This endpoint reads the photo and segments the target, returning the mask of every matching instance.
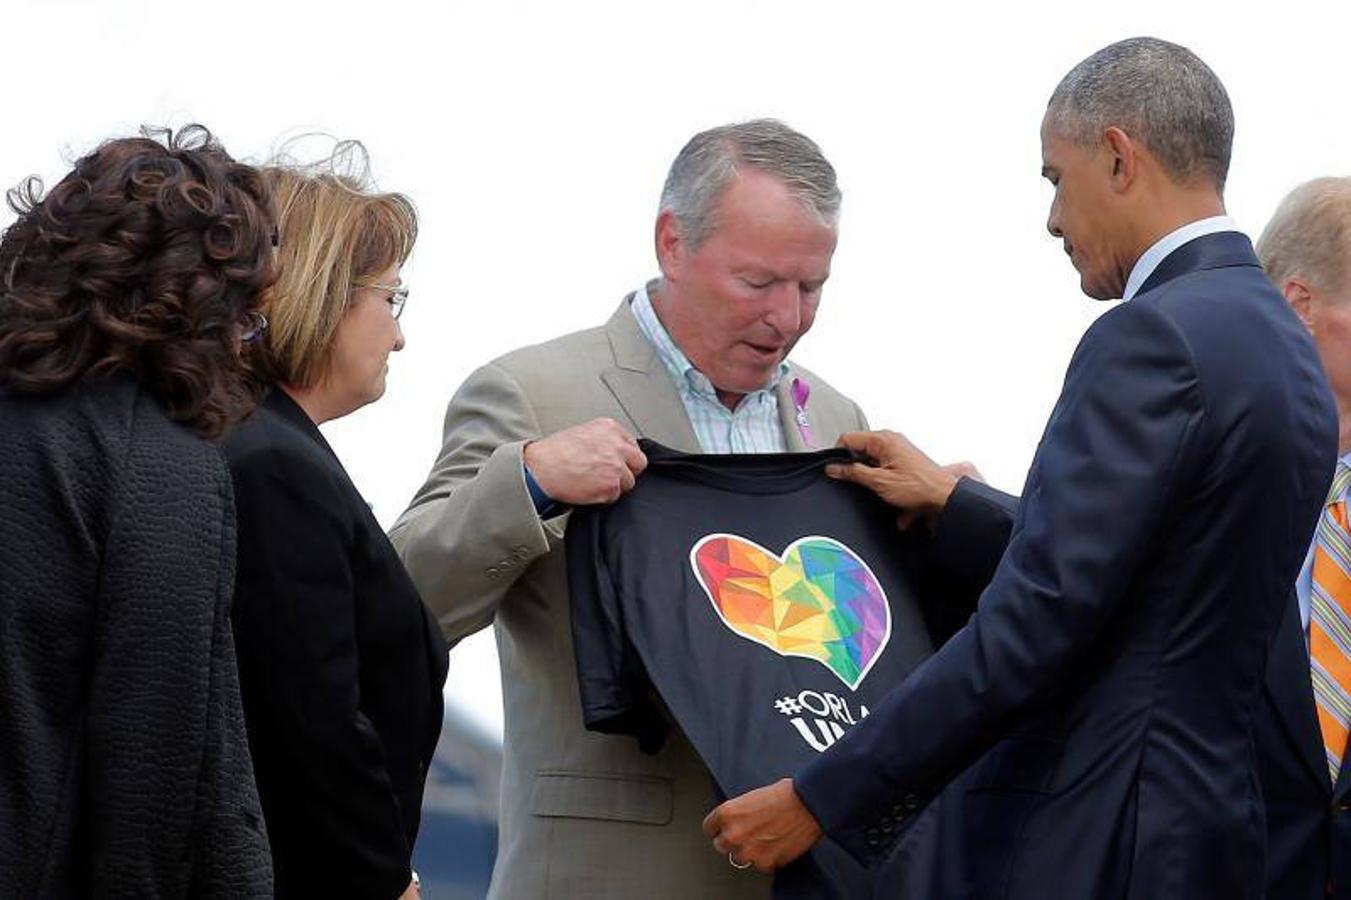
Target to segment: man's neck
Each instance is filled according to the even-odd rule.
[[[716,395],[721,403],[730,411],[735,412],[745,395],[723,391],[715,388]]]
[[[672,342],[688,357],[687,353],[670,327],[668,319],[663,310],[667,290],[664,280],[659,280],[648,287],[648,300],[658,321],[666,331]],[[715,392],[720,402],[730,411],[735,412],[745,395],[721,390],[714,386]]]
[[[1134,219],[1134,226],[1130,241],[1131,250],[1125,270],[1127,276],[1146,251],[1168,235],[1189,224],[1208,218],[1225,214],[1223,200],[1211,187],[1192,189],[1174,189],[1151,198],[1148,202],[1142,204],[1139,216]]]

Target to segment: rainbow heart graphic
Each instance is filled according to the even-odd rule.
[[[852,690],[857,688],[885,648],[891,633],[891,614],[884,591],[868,565],[848,547],[832,538],[812,535],[794,540],[780,557],[744,537],[716,532],[699,539],[690,551],[690,562],[697,578],[724,624],[734,632],[782,655],[815,659],[833,672]]]

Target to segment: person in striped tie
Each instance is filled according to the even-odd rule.
[[[1268,900],[1291,900],[1323,896],[1351,900],[1351,765],[1347,765],[1351,686],[1351,539],[1348,535],[1347,491],[1351,480],[1351,178],[1320,178],[1299,186],[1283,200],[1255,247],[1266,271],[1313,336],[1339,411],[1339,460],[1313,540],[1269,656],[1268,675],[1255,734],[1267,814],[1268,847],[1267,888]]]

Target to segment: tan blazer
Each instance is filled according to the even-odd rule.
[[[700,450],[676,388],[624,301],[606,325],[512,352],[475,371],[457,391],[447,410],[443,446],[432,472],[390,534],[424,599],[452,641],[495,623],[504,695],[505,733],[499,848],[490,895],[493,900],[552,900],[557,897],[674,900],[768,897],[769,878],[751,871],[737,871],[712,850],[699,825],[718,798],[708,773],[678,728],[658,755],[644,756],[631,737],[594,734],[583,729],[570,628],[563,541],[566,516],[540,522],[525,486],[521,455],[524,442],[603,416],[611,417],[638,434],[686,451]],[[812,389],[806,415],[819,446],[832,446],[841,432],[867,427],[859,407],[796,365],[780,387],[779,404],[789,449],[804,450],[787,389],[793,376],[807,379]]]

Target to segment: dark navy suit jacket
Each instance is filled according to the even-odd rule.
[[[1265,688],[1256,716],[1254,736],[1266,813],[1267,841],[1266,900],[1313,900],[1324,897],[1351,900],[1351,762],[1344,764],[1334,791],[1326,769],[1310,679],[1309,660],[1296,596],[1291,593],[1269,652]],[[943,568],[977,584],[989,581],[1007,545],[1019,499],[963,478],[933,529],[933,559]],[[923,849],[917,863],[922,869],[913,876],[923,887],[917,895],[942,896],[942,886],[962,877],[959,822],[944,821],[940,830],[912,841]],[[962,784],[944,793],[949,820],[961,811]]]
[[[1032,464],[1005,551],[971,621],[864,720],[794,779],[800,796],[832,838],[864,861],[884,859],[907,820],[968,767],[959,815],[963,878],[943,889],[943,897],[1257,898],[1263,893],[1265,824],[1252,731],[1270,644],[1315,524],[1336,457],[1336,415],[1312,340],[1262,272],[1245,236],[1225,232],[1191,240],[1162,261],[1137,297],[1100,317],[1081,341]]]

